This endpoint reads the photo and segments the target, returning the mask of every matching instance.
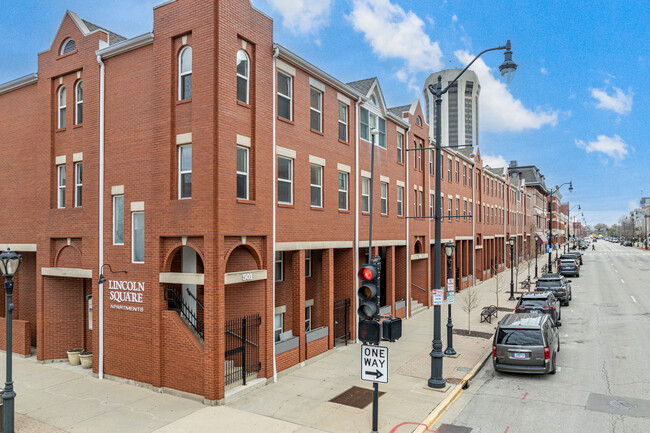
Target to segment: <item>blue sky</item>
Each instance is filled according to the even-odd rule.
[[[481,81],[481,154],[495,166],[516,159],[520,165],[536,164],[542,171],[549,187],[573,180],[573,194],[563,188],[565,201],[581,205],[587,224],[612,223],[637,205],[641,195],[650,196],[650,151],[647,145],[649,111],[650,9],[645,1],[581,1],[391,0],[252,0],[253,5],[274,19],[274,40],[344,82],[378,76],[388,106],[404,105],[421,96],[423,82],[429,74],[441,69],[460,67],[477,52],[512,41],[513,59],[519,66],[514,80],[506,86],[498,77],[498,67],[504,59],[500,51],[485,54],[473,67]],[[0,55],[0,83],[37,71],[37,52],[48,49],[67,8],[76,12],[83,18],[130,38],[152,30],[153,8],[163,0],[121,0],[106,2],[83,0],[3,1],[0,19],[0,38],[4,43]]]

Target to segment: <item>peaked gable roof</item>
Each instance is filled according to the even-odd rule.
[[[68,17],[73,21],[83,36],[85,37],[96,32],[104,32],[108,37],[108,42],[109,46],[123,41],[128,39],[118,34],[110,31],[103,27],[101,27],[82,19],[74,11],[67,10],[56,32],[49,50],[51,51],[54,47],[54,43],[61,29],[64,20]]]

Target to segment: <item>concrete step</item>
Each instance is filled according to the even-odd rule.
[[[427,307],[416,300],[412,298],[411,305],[411,317],[423,311],[427,310]]]

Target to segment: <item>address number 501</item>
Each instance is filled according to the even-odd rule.
[[[242,281],[252,281],[253,279],[253,273],[246,273],[242,274]]]

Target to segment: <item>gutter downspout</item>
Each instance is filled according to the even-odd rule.
[[[475,254],[477,245],[476,244],[476,235],[475,212],[476,201],[475,198],[475,188],[473,176],[475,171],[475,165],[471,171],[472,175],[470,181],[471,186],[472,184],[472,204],[471,208],[472,222],[472,273],[473,277],[472,286],[475,286],[477,277],[476,270]],[[484,275],[481,275],[482,280]]]
[[[279,55],[279,48],[275,46],[273,54],[273,69],[272,88],[274,93],[272,107],[273,105],[272,116],[273,127],[272,132],[273,160],[272,164],[273,170],[272,205],[273,209],[272,216],[273,231],[272,232],[272,256],[275,264],[276,243],[276,188],[277,186],[276,171],[276,108],[277,98],[275,97],[276,81],[277,77],[276,70],[276,60]],[[277,383],[277,369],[275,343],[274,337],[272,342],[273,352],[273,382]],[[276,286],[275,265],[273,267],[273,312],[275,310],[276,294]],[[274,312],[272,317],[276,316]]]
[[[408,197],[410,196],[409,181],[409,156],[408,152],[405,152],[404,164],[406,173],[406,182],[403,195],[403,201],[406,207],[402,213],[406,216],[405,220],[406,228],[406,252],[405,250],[406,258],[405,262],[406,264],[406,293],[407,299],[405,300],[406,306],[406,318],[410,317],[410,290],[411,285],[410,272],[410,226],[408,215],[409,207]],[[409,133],[411,128],[410,125],[405,135],[405,148],[409,150]],[[430,250],[430,244],[428,250]]]
[[[354,262],[355,270],[359,269],[359,210],[359,200],[360,192],[359,188],[360,180],[359,145],[359,119],[360,105],[363,97],[359,96],[355,105],[355,198],[355,218],[354,241]],[[359,304],[358,296],[354,296],[355,302],[355,316],[356,320],[355,325],[355,329],[358,329],[359,318],[358,313]],[[359,287],[359,283],[358,278],[354,278],[355,295],[357,294]],[[358,332],[356,332],[353,341],[358,342],[357,336]]]
[[[99,268],[101,273],[104,257],[104,235],[103,231],[104,209],[104,149],[105,141],[104,130],[105,126],[104,111],[105,87],[105,66],[99,54],[97,60],[100,66],[100,111],[99,116],[100,120],[99,133],[99,234],[99,250],[98,254],[99,258]],[[103,283],[99,285],[99,300],[98,304],[99,312],[99,344],[98,375],[99,380],[103,379],[104,357],[104,322],[103,299]]]

